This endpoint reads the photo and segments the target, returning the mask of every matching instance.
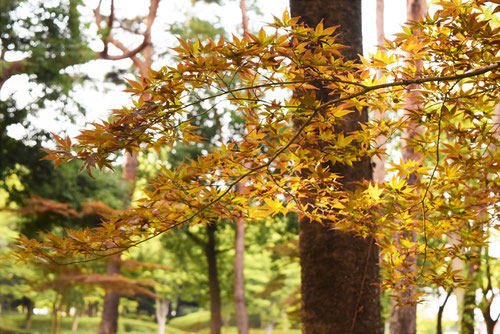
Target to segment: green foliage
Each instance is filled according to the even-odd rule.
[[[194,122],[222,103],[230,105],[234,113],[245,119],[245,131],[192,160],[180,162],[174,169],[164,168],[148,186],[139,206],[121,214],[103,228],[79,231],[79,238],[50,238],[43,242],[24,239],[20,258],[42,255],[50,259],[55,253],[78,252],[88,255],[102,256],[108,254],[107,241],[114,240],[113,247],[125,250],[182,225],[229,221],[237,217],[251,220],[293,212],[311,220],[369,239],[379,246],[384,288],[398,289],[406,285],[458,286],[463,282],[451,266],[451,259],[465,257],[464,250],[485,245],[487,229],[497,227],[494,219],[476,220],[477,215],[486,212],[493,218],[498,215],[499,183],[499,143],[492,118],[500,91],[498,86],[500,62],[496,40],[500,30],[484,13],[488,1],[440,1],[441,8],[421,22],[412,22],[392,41],[387,41],[386,49],[356,64],[343,58],[341,48],[334,35],[336,28],[304,27],[286,13],[271,25],[277,32],[270,34],[263,29],[258,34],[230,40],[181,41],[177,51],[178,64],[152,71],[149,79],[131,82],[129,92],[135,96],[133,106],[114,111],[112,119],[82,132],[77,143],[60,138],[57,150],[49,150],[48,158],[59,163],[76,159],[84,161],[85,167],[105,168],[113,162],[116,151],[141,151],[183,145],[200,147],[212,138],[202,138]],[[405,148],[420,153],[422,158],[391,163],[392,179],[382,184],[371,182],[368,177],[362,182],[349,182],[356,166],[386,152],[373,144],[380,135],[391,138],[394,133],[408,130],[413,123],[423,130],[405,141]],[[405,119],[353,122],[354,115],[368,107],[384,112],[403,108],[418,88],[419,98]],[[460,236],[458,243],[451,245],[445,242],[451,236]],[[245,193],[235,191],[236,184],[245,182]],[[422,236],[420,240],[411,240],[412,233]],[[418,256],[421,260],[419,268],[412,261]],[[396,233],[404,236],[397,241],[392,236]],[[380,80],[373,74],[382,71]],[[417,72],[419,62],[424,67]]]
[[[42,112],[51,107],[52,101],[59,101],[66,105],[74,105],[74,109],[66,107],[60,112],[69,117],[78,110],[79,106],[72,99],[70,93],[74,86],[76,80],[65,71],[69,66],[85,62],[93,58],[93,52],[88,48],[79,10],[80,0],[42,1],[2,0],[0,18],[0,88],[12,75],[25,74],[29,79],[29,85],[23,90],[36,98],[31,101],[16,101],[19,96],[13,94],[0,102],[0,180],[4,180],[10,175],[16,174],[26,187],[45,182],[39,179],[45,176],[49,181],[57,178],[50,164],[38,162],[42,157],[40,150],[42,143],[50,137],[29,121],[28,116]],[[7,135],[7,127],[21,124],[27,131],[27,136],[20,141]],[[17,194],[12,194],[11,200],[19,203],[23,198]],[[5,57],[22,57],[21,61],[7,61]],[[8,189],[3,181],[0,181],[0,187]]]
[[[206,40],[208,38],[217,38],[223,35],[225,31],[222,27],[215,25],[211,22],[194,17],[188,19],[187,22],[179,23],[175,24],[170,27],[170,32],[175,35],[184,40],[194,39],[199,38],[202,40]]]
[[[210,311],[200,311],[198,312],[192,313],[184,316],[175,318],[169,321],[169,326],[187,331],[194,332],[198,332],[203,329],[209,327],[210,321]]]
[[[24,315],[8,315],[6,316],[0,316],[0,333],[11,334],[17,333],[22,334],[26,333],[37,334],[41,334],[50,333],[50,316],[33,316],[32,330],[28,331],[21,329],[24,322]],[[131,319],[126,317],[120,317],[118,334],[152,334],[157,333],[157,326],[153,321],[148,322],[135,319]],[[95,318],[83,317],[79,318],[78,330],[75,332],[71,331],[72,317],[63,317],[62,326],[62,334],[80,334],[97,333],[99,326],[100,318]],[[174,329],[167,326],[167,333],[171,333],[175,334],[179,332]]]
[[[87,46],[81,23],[79,7],[81,0],[63,0],[54,2],[14,0],[2,0],[2,13],[0,17],[0,39],[1,47],[7,52],[17,52],[30,56],[25,58],[23,73],[31,75],[34,82],[45,84],[45,93],[48,94],[54,91],[55,87],[61,88],[61,93],[67,94],[72,87],[72,81],[69,76],[61,71],[69,66],[87,61],[93,58],[94,54]],[[2,58],[2,64],[4,68],[9,65]]]

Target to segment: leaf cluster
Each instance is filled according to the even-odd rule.
[[[498,215],[499,189],[499,135],[492,119],[499,92],[498,27],[485,15],[486,1],[457,1],[441,3],[441,9],[421,22],[411,22],[395,40],[387,42],[385,50],[359,62],[345,60],[335,37],[335,27],[325,29],[321,23],[313,29],[300,25],[286,13],[271,25],[276,32],[271,34],[262,29],[258,34],[230,40],[181,42],[177,51],[177,65],[150,72],[150,78],[130,81],[133,106],[114,110],[111,120],[93,124],[93,129],[82,131],[76,143],[61,138],[58,150],[48,150],[47,158],[60,162],[81,159],[86,169],[110,167],[115,151],[124,150],[129,152],[172,147],[177,143],[196,145],[204,140],[192,122],[220,104],[230,105],[232,112],[245,119],[245,129],[225,143],[194,159],[180,163],[174,170],[164,168],[148,186],[138,206],[93,230],[82,231],[80,240],[58,238],[58,252],[80,252],[84,255],[101,257],[124,250],[184,224],[200,224],[237,217],[250,220],[293,212],[331,227],[374,239],[381,250],[381,264],[384,274],[383,287],[398,288],[397,283],[455,285],[461,282],[450,266],[450,259],[463,256],[465,249],[488,242],[484,230],[496,226],[493,218]],[[364,160],[387,153],[374,145],[376,137],[383,135],[388,138],[416,123],[423,131],[402,144],[421,154],[421,159],[391,164],[392,179],[378,185],[368,179],[343,186],[349,178],[342,166],[356,166]],[[415,89],[419,92],[418,108],[408,111],[406,118],[365,122],[358,117],[367,108],[388,111],[404,108],[404,102]],[[34,253],[52,257],[53,242],[24,241],[25,250],[18,254],[23,259]],[[419,241],[406,236],[411,230],[422,237]],[[245,183],[244,192],[234,192],[238,183]],[[402,232],[403,236],[397,243],[391,235]],[[447,242],[450,236],[460,236],[454,244]],[[418,270],[412,261],[416,256],[420,259]],[[382,77],[377,80],[375,72],[382,68]],[[422,61],[423,68],[417,71],[416,63]],[[414,183],[407,182],[411,176],[417,179]]]

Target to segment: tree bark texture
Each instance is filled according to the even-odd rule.
[[[378,334],[383,332],[380,314],[380,288],[375,284],[379,283],[378,249],[372,238],[364,239],[352,234],[330,229],[318,223],[301,218],[299,225],[299,243],[301,270],[302,318],[302,333],[311,334],[340,333]],[[362,51],[361,14],[361,0],[328,1],[312,0],[290,0],[291,16],[300,16],[302,22],[314,28],[322,19],[325,27],[340,25],[339,32],[339,43],[350,46],[342,52],[346,59],[355,60]],[[367,158],[351,166],[335,164],[331,172],[342,175],[342,182],[346,188],[352,188],[354,182],[372,178],[371,163]],[[350,113],[345,119],[343,126],[335,130],[348,133],[359,129],[359,124],[367,121],[368,117],[366,111],[361,113]],[[328,99],[328,91],[319,91],[317,95],[324,100]]]
[[[220,288],[219,284],[217,264],[216,239],[215,240],[216,226],[213,224],[207,226],[208,240],[205,249],[205,253],[207,258],[208,266],[209,289],[210,297],[210,334],[220,334],[222,325],[221,306]]]
[[[119,317],[118,308],[119,304],[120,294],[116,292],[111,290],[107,290],[104,299],[103,311],[101,321],[98,334],[114,334],[117,332],[118,324],[118,315]],[[121,269],[120,254],[115,254],[108,259],[107,266],[107,275],[111,276],[114,275],[120,275]]]
[[[391,309],[389,330],[391,334],[415,334],[417,329],[416,326],[417,305],[409,302],[413,301],[412,296],[416,294],[416,286],[407,282],[401,282],[402,291],[395,291],[396,298],[391,301]],[[416,152],[415,150],[407,145],[406,141],[410,140],[420,134],[422,130],[414,123],[409,120],[402,134],[402,158],[405,162],[409,160],[418,161],[422,159],[421,154]],[[416,21],[426,16],[427,8],[426,0],[407,0],[407,20]],[[404,117],[408,117],[411,112],[419,108],[418,101],[419,94],[417,90],[419,85],[411,85],[407,87],[408,95],[405,104],[405,108]],[[401,274],[406,275],[416,273],[416,258],[412,255],[408,262],[414,264]],[[417,242],[417,234],[413,231],[403,231],[402,234],[406,239],[410,235],[412,242]],[[417,181],[416,174],[411,174],[406,182],[413,186]],[[417,73],[422,69],[422,61],[416,61]],[[397,245],[401,235],[395,235]]]

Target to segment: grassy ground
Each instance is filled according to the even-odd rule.
[[[0,316],[0,334],[46,334],[50,333],[50,316],[33,316],[32,330],[28,331],[21,329],[24,323],[24,315],[20,314],[14,314],[16,315]],[[209,316],[208,312],[197,312],[183,317],[173,319],[166,327],[166,334],[188,334],[197,333],[204,334],[209,333],[208,324]],[[157,325],[152,321],[148,321],[132,319],[121,317],[119,320],[119,329],[118,334],[157,334]],[[95,318],[83,317],[79,319],[78,331],[71,332],[72,318],[63,318],[62,327],[62,334],[82,334],[97,333],[100,320],[100,318]],[[285,331],[278,329],[272,331],[273,334],[298,334],[301,330],[289,330]],[[237,334],[236,327],[227,327],[222,330],[222,334]],[[267,331],[263,329],[251,329],[250,334],[263,334]]]

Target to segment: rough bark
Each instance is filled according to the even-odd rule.
[[[220,288],[219,283],[217,264],[217,258],[215,234],[216,228],[214,224],[207,226],[208,241],[207,241],[205,249],[208,265],[209,286],[210,300],[210,334],[220,334],[222,325],[221,306]]]
[[[119,317],[118,308],[119,304],[120,294],[116,292],[111,290],[107,290],[104,299],[103,311],[100,325],[98,334],[114,334],[117,332],[118,324],[118,315]],[[107,266],[107,275],[111,276],[120,274],[121,270],[120,254],[115,254],[108,259]]]
[[[383,332],[380,316],[380,288],[376,285],[379,281],[378,263],[378,249],[371,238],[363,239],[352,234],[330,229],[316,222],[310,222],[301,217],[299,227],[299,244],[301,269],[302,317],[302,329],[305,334],[344,333],[375,334]],[[350,1],[290,0],[291,16],[301,16],[301,21],[314,28],[322,19],[325,27],[340,25],[340,43],[351,47],[342,51],[345,58],[355,60],[362,51],[361,16],[361,0]],[[345,187],[350,188],[355,181],[371,179],[371,164],[368,159],[364,159],[352,167],[336,164],[331,171],[343,176],[342,181]],[[359,128],[359,124],[367,121],[367,112],[349,114],[345,121],[343,128],[335,131],[351,132]],[[328,99],[327,92],[318,91],[318,95],[324,100]]]
[[[396,296],[391,302],[391,311],[389,325],[389,330],[391,334],[415,334],[417,329],[416,317],[417,307],[412,298],[416,293],[416,285],[403,281],[400,287],[403,290],[394,292]],[[411,147],[407,146],[407,141],[420,134],[422,130],[414,123],[409,120],[402,134],[402,159],[406,161],[410,160],[417,161],[421,160],[421,154],[417,152]],[[427,11],[427,5],[425,0],[407,0],[407,20],[416,21],[424,17]],[[408,95],[405,102],[405,107],[404,118],[409,117],[412,111],[419,108],[418,101],[419,94],[416,90],[418,89],[418,85],[411,85],[407,87]],[[402,275],[411,275],[416,272],[416,258],[412,256],[407,261],[413,265],[402,271]],[[399,234],[395,236],[397,245],[400,237],[411,237],[412,242],[417,242],[417,234],[413,231],[403,231],[401,235]],[[413,186],[417,181],[416,174],[411,174],[406,182]],[[422,66],[422,61],[416,61],[417,72],[421,70]]]
[[[169,301],[165,298],[157,298],[156,301],[156,315],[158,327],[158,333],[161,334],[165,334],[165,326],[169,309]]]

